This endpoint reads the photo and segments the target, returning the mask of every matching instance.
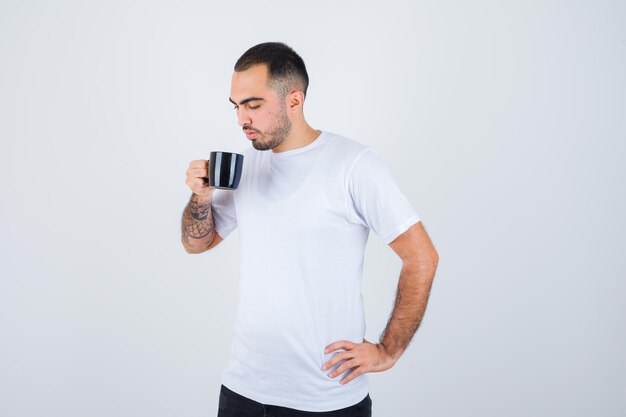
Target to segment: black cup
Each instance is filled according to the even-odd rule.
[[[215,151],[210,153],[209,174],[209,185],[216,188],[233,190],[237,188],[241,178],[244,156],[239,154],[228,152]]]

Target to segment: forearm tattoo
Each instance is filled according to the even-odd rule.
[[[192,218],[197,221],[203,221],[207,219],[210,206],[211,203],[202,205],[192,199],[191,204],[191,208],[190,212]]]
[[[214,230],[213,217],[211,211],[211,203],[202,204],[197,201],[193,194],[183,214],[182,229],[183,238],[186,243],[190,243],[189,238],[198,239],[202,239],[211,234]]]

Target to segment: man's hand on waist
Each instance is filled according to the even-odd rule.
[[[341,384],[346,384],[358,376],[365,373],[372,372],[380,372],[390,369],[396,362],[386,351],[384,345],[380,344],[373,344],[364,339],[363,343],[356,343],[348,341],[339,341],[331,344],[325,350],[326,354],[330,353],[339,349],[343,349],[346,351],[338,353],[322,367],[324,371],[333,367],[342,361],[344,362],[336,369],[328,375],[332,379],[348,370],[352,370],[345,378],[341,380]]]

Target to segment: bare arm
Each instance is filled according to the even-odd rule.
[[[438,255],[432,243],[421,222],[418,222],[393,241],[390,246],[402,260],[402,267],[397,289],[395,305],[385,329],[382,333],[379,342],[388,356],[392,357],[394,364],[406,349],[418,328],[424,315],[438,262]]]
[[[195,254],[204,252],[214,247],[223,240],[219,234],[215,231],[211,204],[211,200],[204,199],[193,193],[183,213],[181,229],[181,241],[187,253]]]
[[[397,291],[395,305],[387,325],[380,337],[380,341],[377,345],[364,339],[362,343],[355,343],[351,341],[344,340],[333,343],[326,348],[325,353],[329,353],[341,349],[346,350],[336,354],[322,367],[325,371],[340,363],[335,370],[327,375],[332,379],[351,368],[351,371],[340,383],[345,384],[362,374],[369,372],[381,372],[391,368],[398,360],[407,347],[420,324],[425,311],[432,283],[438,263],[438,255],[422,224],[418,222],[390,243],[390,247],[399,255],[403,262]]]
[[[186,183],[193,193],[182,215],[181,234],[181,239],[183,246],[188,253],[194,254],[201,253],[213,248],[223,240],[221,236],[214,230],[214,221],[211,204],[213,195],[213,188],[207,184],[208,170],[209,161],[205,160],[195,160],[190,163],[186,175]]]

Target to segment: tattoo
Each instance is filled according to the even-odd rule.
[[[183,213],[182,223],[181,227],[182,231],[182,238],[184,243],[190,246],[194,246],[189,239],[202,239],[208,236],[214,232],[214,228],[213,217],[211,211],[211,203],[202,204],[197,201],[195,194],[192,194],[189,202]]]
[[[210,202],[209,204],[202,205],[192,199],[190,202],[191,216],[194,219],[198,221],[203,221],[207,219],[210,206]]]

